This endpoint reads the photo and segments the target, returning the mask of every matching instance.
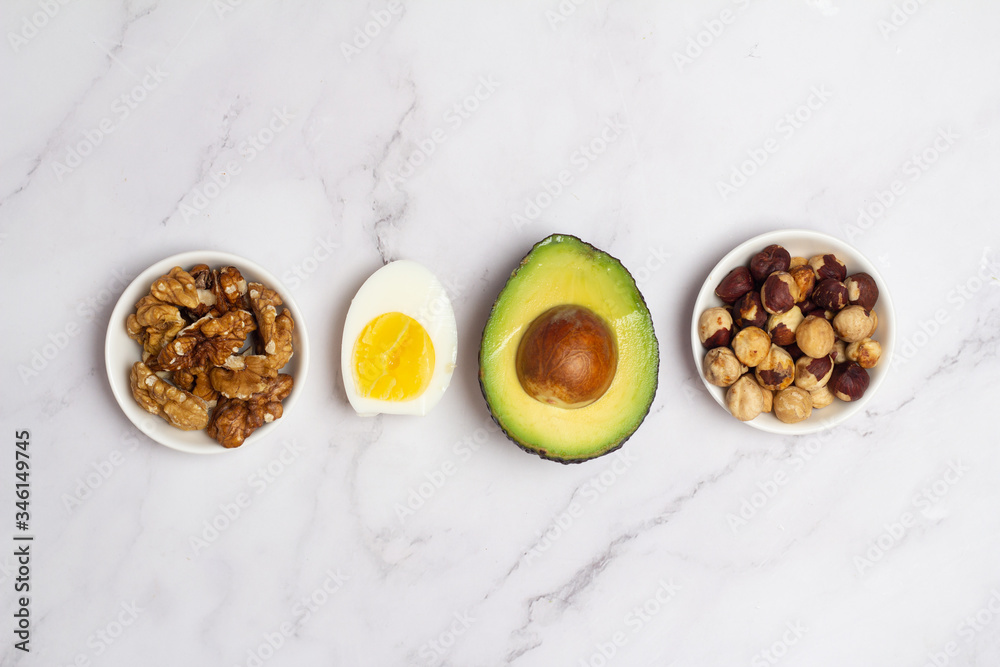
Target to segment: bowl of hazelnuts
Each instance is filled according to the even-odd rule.
[[[729,252],[710,273],[696,299],[692,322],[692,349],[696,365],[711,396],[735,418],[763,431],[795,435],[819,431],[837,425],[861,410],[880,385],[890,367],[894,338],[894,314],[890,296],[875,266],[856,249],[833,236],[806,230],[777,230],[750,239]]]

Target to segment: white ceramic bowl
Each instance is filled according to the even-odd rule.
[[[714,386],[706,381],[701,370],[706,351],[700,342],[698,334],[698,318],[706,308],[725,305],[713,292],[728,272],[740,265],[748,265],[751,258],[768,245],[777,244],[787,249],[792,256],[810,257],[818,254],[833,253],[846,264],[848,275],[864,271],[873,277],[879,289],[879,298],[874,309],[878,315],[878,328],[873,337],[883,347],[879,363],[869,371],[871,381],[868,389],[861,399],[849,403],[835,399],[833,404],[813,412],[809,419],[793,424],[780,422],[772,413],[765,413],[745,423],[760,430],[785,435],[798,435],[816,432],[839,424],[861,411],[873,397],[890,369],[895,337],[895,320],[892,302],[887,286],[872,262],[850,245],[832,236],[808,230],[787,229],[773,231],[751,238],[728,253],[710,272],[696,299],[691,324],[691,339],[694,362],[705,387],[726,413],[718,418],[734,419],[729,413],[725,403],[726,388]]]
[[[287,421],[294,405],[304,388],[308,366],[309,348],[305,322],[298,307],[285,286],[272,274],[253,262],[232,254],[213,251],[191,251],[165,258],[146,269],[124,290],[111,315],[106,336],[105,349],[106,369],[113,394],[127,417],[141,430],[154,440],[168,447],[184,452],[200,454],[215,454],[243,449],[273,434],[276,428]],[[185,431],[173,427],[160,417],[147,412],[137,404],[131,393],[129,377],[133,364],[141,358],[142,347],[126,334],[126,318],[134,311],[136,302],[148,293],[154,280],[176,266],[188,269],[202,263],[214,268],[230,265],[238,268],[247,280],[260,282],[277,291],[295,322],[293,334],[294,355],[282,371],[294,377],[293,389],[283,403],[283,417],[254,431],[239,448],[227,449],[209,436],[205,430]]]

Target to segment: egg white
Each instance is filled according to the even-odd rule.
[[[373,416],[377,414],[397,414],[426,415],[441,399],[450,382],[457,360],[457,327],[452,305],[445,289],[433,273],[419,263],[408,260],[399,260],[390,263],[373,273],[362,286],[353,299],[345,320],[342,348],[342,374],[347,396],[354,410],[361,416]],[[414,399],[406,401],[387,401],[363,397],[358,394],[354,380],[353,355],[355,343],[366,325],[378,316],[392,312],[399,312],[412,318],[421,324],[427,332],[434,347],[435,361],[430,382],[424,392]]]

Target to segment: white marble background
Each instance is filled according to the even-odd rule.
[[[2,665],[463,665],[856,665],[1000,665],[1000,458],[996,433],[1000,275],[1000,53],[995,44],[1000,5],[983,1],[641,2],[578,0],[500,3],[434,2],[82,2],[23,0],[4,3],[0,150],[0,268],[9,304],[3,322],[3,530],[13,535],[14,431],[32,433],[32,638],[28,655],[13,649],[15,563],[9,546],[2,551]],[[691,303],[704,274],[730,247],[759,232],[790,226],[821,230],[852,243],[879,264],[898,308],[897,366],[863,415],[820,437],[776,437],[739,425],[702,391],[687,346]],[[313,349],[308,391],[274,438],[229,456],[199,457],[164,449],[131,426],[109,393],[102,348],[110,311],[128,279],[163,256],[201,247],[250,257],[287,281],[306,316]],[[566,467],[522,453],[493,429],[476,382],[478,335],[506,275],[533,242],[554,231],[576,234],[619,257],[635,274],[651,308],[661,346],[660,387],[648,419],[619,455]],[[459,369],[441,405],[426,418],[357,418],[347,406],[337,363],[344,316],[353,292],[385,260],[423,261],[450,287],[460,330]],[[549,197],[546,188],[565,170],[570,184]]]

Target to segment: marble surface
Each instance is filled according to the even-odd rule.
[[[996,434],[1000,277],[1000,99],[997,3],[839,2],[628,3],[587,0],[499,3],[151,2],[101,3],[25,0],[5,4],[0,172],[0,269],[12,303],[2,324],[5,533],[14,536],[14,433],[31,430],[31,653],[14,649],[16,559],[11,545],[2,549],[3,665],[594,665],[1000,665],[1000,457]],[[760,232],[794,226],[835,234],[874,260],[891,288],[897,311],[896,367],[863,415],[819,436],[777,437],[739,425],[702,390],[687,347],[691,304],[704,275],[731,247]],[[191,456],[159,446],[130,424],[113,399],[104,372],[103,343],[111,309],[129,279],[163,256],[190,249],[222,249],[254,260],[287,282],[307,319],[313,348],[308,390],[273,438],[227,456]],[[575,234],[617,256],[635,274],[653,315],[661,350],[658,393],[647,420],[620,453],[573,467],[541,460],[517,449],[493,427],[476,382],[478,339],[490,306],[511,268],[535,241],[555,231]],[[441,404],[425,417],[358,418],[347,405],[337,358],[350,296],[382,262],[400,258],[424,262],[447,284],[459,323],[458,370]]]

